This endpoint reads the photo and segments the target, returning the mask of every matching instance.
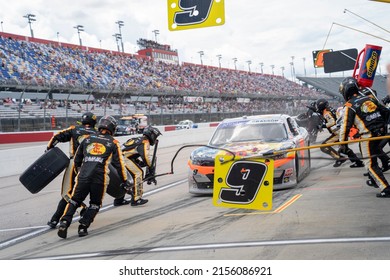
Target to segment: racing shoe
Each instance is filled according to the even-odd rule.
[[[51,220],[47,222],[47,224],[51,229],[55,229],[58,223],[59,222],[55,220]]]
[[[390,198],[390,190],[387,190],[390,188],[385,188],[383,191],[377,194],[376,193],[376,197],[381,198]]]
[[[82,224],[80,224],[78,228],[78,233],[79,237],[87,236],[88,234],[88,230],[87,232],[88,227],[86,225]]]
[[[61,238],[66,239],[67,235],[67,231],[69,226],[67,222],[65,221],[61,221],[59,226],[57,235]]]
[[[114,202],[113,205],[115,206],[119,206],[126,205],[130,203],[130,201],[123,198],[117,198],[113,200],[115,201]]]
[[[131,202],[131,206],[137,206],[145,204],[148,202],[148,199],[145,199],[141,198],[139,199]]]
[[[363,162],[362,161],[358,161],[353,164],[349,166],[351,167],[349,168],[357,168],[364,167],[365,166]]]
[[[342,158],[337,160],[336,161],[333,166],[334,167],[338,167],[342,165],[346,160],[347,162],[347,159],[346,158]]]

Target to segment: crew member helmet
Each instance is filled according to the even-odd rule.
[[[143,131],[143,135],[149,140],[151,146],[153,146],[155,144],[158,137],[158,136],[162,135],[160,131],[156,128],[149,125],[150,126],[146,126]]]
[[[98,129],[100,132],[103,128],[104,129],[108,130],[111,134],[112,135],[114,135],[116,130],[117,124],[117,122],[115,118],[111,116],[103,116],[99,121],[98,125]]]
[[[339,91],[342,95],[345,101],[347,101],[351,98],[353,94],[358,93],[359,89],[358,84],[356,79],[352,77],[351,77],[344,78],[339,87]]]
[[[96,115],[91,112],[87,112],[82,115],[81,123],[84,125],[88,125],[87,124],[92,126],[93,128],[96,125],[97,119]]]
[[[317,100],[316,103],[315,108],[316,106],[316,110],[318,113],[322,113],[325,109],[326,108],[329,106],[329,102],[325,99],[321,98]]]

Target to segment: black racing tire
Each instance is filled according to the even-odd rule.
[[[38,193],[60,174],[64,170],[68,167],[70,160],[60,148],[54,147],[42,155],[34,162],[20,175],[19,180],[27,190],[34,194]]]

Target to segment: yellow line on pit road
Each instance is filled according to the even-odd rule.
[[[303,195],[300,194],[298,194],[294,196],[289,200],[273,211],[275,213],[279,213],[286,209],[289,206],[297,200]]]
[[[295,195],[290,199],[284,203],[279,207],[273,211],[267,212],[254,212],[248,213],[230,214],[226,214],[222,216],[241,216],[258,215],[271,214],[275,214],[280,213],[285,210],[285,209],[291,205],[296,201],[302,196],[302,194],[299,194]]]

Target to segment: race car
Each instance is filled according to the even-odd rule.
[[[240,157],[249,157],[267,155],[267,157],[271,156],[274,160],[274,170],[273,189],[276,190],[294,187],[304,178],[310,173],[310,149],[301,149],[297,151],[288,151],[284,153],[280,151],[301,147],[309,146],[309,135],[307,131],[304,127],[300,127],[291,116],[284,114],[271,114],[265,115],[247,116],[223,120],[217,127],[207,145],[196,149],[191,154],[188,163],[189,169],[188,176],[189,188],[189,192],[193,194],[213,194],[214,168],[215,156],[222,151],[228,151]]]
[[[180,121],[176,126],[175,128],[176,130],[187,129],[196,128],[199,126],[192,121],[190,120],[182,120],[184,121]]]

